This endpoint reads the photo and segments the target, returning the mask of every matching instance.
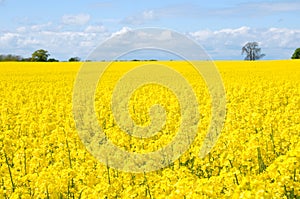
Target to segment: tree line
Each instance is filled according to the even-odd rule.
[[[49,58],[50,55],[47,50],[41,49],[39,49],[32,53],[32,56],[28,58],[24,58],[18,55],[10,55],[12,54],[4,55],[0,55],[0,61],[17,61],[38,62],[58,62],[60,61],[54,58]],[[259,46],[258,42],[247,42],[242,48],[242,54],[246,54],[246,57],[243,59],[246,60],[251,61],[258,60],[264,57],[266,55],[262,53],[261,54],[261,49]],[[292,59],[300,59],[300,48],[297,48],[293,54],[291,58]],[[67,61],[72,62],[76,62],[80,61],[80,57],[72,57]]]
[[[17,61],[22,62],[20,61],[29,62],[58,62],[60,61],[54,58],[49,58],[50,55],[48,51],[43,49],[39,49],[39,50],[34,51],[31,56],[32,57],[24,58],[22,56],[9,54],[7,55],[0,55],[0,61]],[[72,62],[76,62],[80,61],[80,58],[78,57],[72,57],[67,61]]]

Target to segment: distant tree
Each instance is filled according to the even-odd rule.
[[[67,61],[72,62],[79,62],[80,60],[80,58],[78,57],[72,57]]]
[[[48,53],[48,51],[41,49],[37,50],[32,54],[32,61],[44,62],[48,61],[48,57],[51,55]]]
[[[293,54],[291,58],[294,59],[300,59],[300,48],[297,48]]]
[[[248,60],[252,61],[260,59],[266,55],[261,53],[261,48],[259,48],[259,46],[257,42],[249,42],[245,44],[242,49],[242,54],[246,53],[245,61],[246,60]]]
[[[60,61],[54,58],[50,58],[46,61],[51,62],[58,62]]]
[[[27,62],[31,62],[32,60],[32,58],[30,57],[26,58],[23,58],[19,61]]]
[[[21,61],[23,58],[22,57],[18,55],[13,55],[10,54],[6,55],[0,55],[0,61]]]

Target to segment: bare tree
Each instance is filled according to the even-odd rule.
[[[245,60],[249,60],[252,61],[260,59],[266,55],[261,53],[261,48],[259,48],[259,46],[258,42],[249,42],[245,44],[242,49],[242,54],[246,53],[246,55]]]

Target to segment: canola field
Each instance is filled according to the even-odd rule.
[[[300,61],[294,60],[283,61],[215,61],[216,65],[222,78],[226,94],[226,118],[219,138],[209,154],[203,158],[197,157],[211,120],[211,99],[205,82],[190,68],[178,61],[159,62],[175,69],[189,82],[194,91],[198,104],[200,122],[197,126],[197,134],[188,150],[175,161],[166,167],[155,171],[139,173],[121,171],[107,166],[96,159],[86,148],[77,131],[72,110],[73,102],[73,91],[77,73],[83,63],[18,63],[12,62],[0,63],[0,198],[153,198],[170,198],[174,199],[197,198],[300,198]],[[149,107],[158,103],[164,107],[166,116],[165,126],[151,138],[142,139],[128,135],[116,124],[110,105],[112,92],[118,80],[123,74],[139,65],[149,63],[133,62],[116,62],[105,72],[95,92],[95,107],[98,123],[111,142],[121,149],[134,153],[145,153],[157,150],[171,141],[181,123],[180,106],[175,94],[167,88],[159,85],[151,84],[141,87],[134,92],[128,103],[129,113],[137,125],[146,126],[150,124]],[[104,63],[95,63],[101,67]]]

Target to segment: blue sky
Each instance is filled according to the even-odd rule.
[[[246,1],[230,0],[225,2],[220,0],[210,1],[201,1],[191,0],[187,1],[171,0],[160,1],[154,0],[103,1],[95,0],[46,0],[42,1],[32,0],[0,0],[0,54],[17,54],[28,58],[33,51],[42,48],[48,50],[52,57],[62,60],[66,60],[73,56],[78,56],[83,59],[99,44],[116,33],[121,33],[131,29],[150,27],[167,28],[186,35],[202,45],[213,59],[243,59],[241,48],[247,41],[257,41],[266,55],[265,59],[289,59],[296,48],[300,47],[300,0]]]

